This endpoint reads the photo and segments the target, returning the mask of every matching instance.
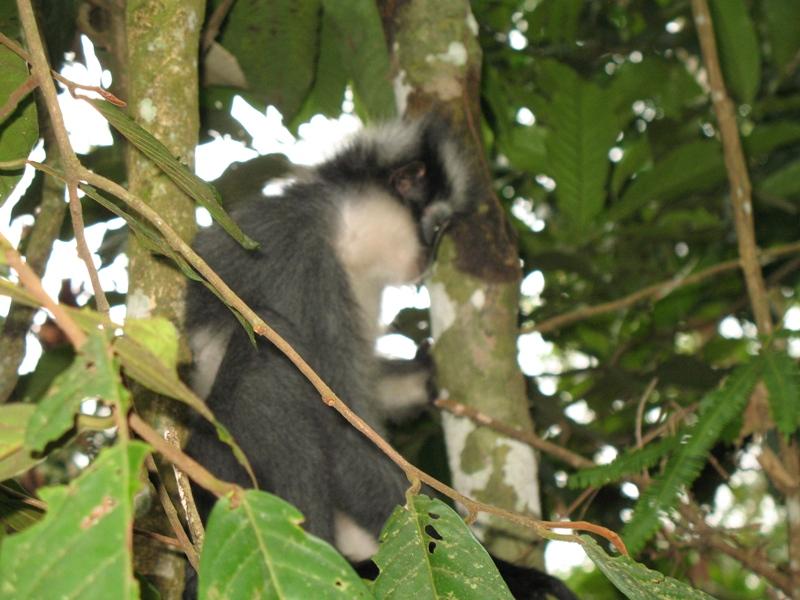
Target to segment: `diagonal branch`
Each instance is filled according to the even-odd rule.
[[[57,93],[50,73],[51,71],[39,33],[33,9],[29,0],[17,0],[18,11],[30,52],[29,60],[32,75],[36,80],[51,121],[64,168],[69,199],[70,212],[79,255],[85,264],[92,284],[96,304],[100,312],[107,313],[109,306],[101,285],[85,236],[82,209],[77,192],[79,161],[70,144],[58,102]]]

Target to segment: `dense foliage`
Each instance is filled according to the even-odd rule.
[[[480,130],[498,196],[516,232],[525,278],[520,306],[521,348],[535,347],[540,357],[521,356],[537,433],[566,453],[541,451],[539,470],[544,517],[590,521],[620,533],[636,561],[611,557],[588,537],[575,538],[600,569],[574,572],[568,583],[584,598],[702,597],[678,580],[721,598],[797,597],[800,576],[788,567],[800,549],[800,520],[787,507],[800,503],[800,339],[800,217],[800,5],[794,0],[709,0],[719,63],[731,105],[714,90],[709,58],[694,13],[705,0],[475,0],[471,6],[483,55]],[[3,322],[0,428],[0,596],[36,598],[49,588],[84,597],[132,597],[153,591],[150,581],[134,581],[131,536],[134,516],[148,511],[141,475],[148,447],[129,438],[130,380],[203,411],[202,403],[178,380],[178,335],[167,321],[129,321],[121,331],[96,311],[68,309],[65,319],[78,323],[69,340],[83,342],[76,355],[52,322],[37,328],[46,350],[33,373],[16,380],[22,342],[33,312],[46,301],[20,273],[14,252],[2,237],[0,293],[13,297],[15,306]],[[215,134],[252,142],[229,108],[237,94],[260,109],[274,104],[292,130],[316,113],[338,117],[346,93],[352,94],[355,113],[368,121],[395,115],[391,52],[382,30],[390,3],[280,0],[237,0],[204,55],[205,84],[200,90],[201,142]],[[391,518],[377,562],[383,571],[374,586],[366,586],[333,549],[300,532],[296,510],[268,494],[224,488],[201,555],[200,597],[281,589],[316,597],[411,597],[415,594],[508,597],[485,553],[448,506],[421,496]],[[21,162],[51,124],[29,94],[29,69],[8,43],[0,46],[0,202],[5,202],[22,175]],[[93,100],[115,130],[117,142],[80,157],[83,165],[124,184],[124,139],[158,165],[178,186],[225,224],[219,197],[119,108]],[[124,252],[127,235],[172,261],[189,277],[203,278],[158,226],[105,190],[81,184],[86,225],[124,216],[126,227],[109,230],[99,251],[104,267]],[[76,46],[78,32],[93,36],[102,63],[117,67],[107,14],[94,2],[40,3],[40,22],[54,70]],[[11,215],[34,215],[35,225],[18,250],[40,270],[55,238],[72,239],[73,224],[44,209],[48,184],[41,169]],[[446,461],[435,414],[396,432],[395,441],[411,461],[446,479]],[[285,161],[264,156],[238,168],[259,170],[253,186],[285,172]],[[402,312],[394,328],[417,341],[426,335],[419,309]],[[0,0],[0,32],[20,40],[20,22],[13,2]],[[745,162],[737,166],[735,144],[720,131],[726,106],[734,120]],[[761,292],[742,268],[748,251],[758,260],[765,283]],[[757,250],[742,233],[741,211],[751,217]],[[424,551],[443,536],[454,556]],[[75,453],[97,459],[84,471],[74,466]],[[224,198],[233,181],[224,176],[216,185]],[[286,573],[300,565],[304,578],[299,582]],[[225,556],[217,553],[222,540],[233,540]],[[86,408],[86,398],[103,400],[93,412]],[[125,295],[110,293],[111,304],[124,304]],[[766,320],[753,306],[768,306]],[[225,3],[212,0],[208,14]],[[392,550],[400,538],[406,551]]]

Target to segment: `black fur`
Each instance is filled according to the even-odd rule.
[[[245,302],[294,347],[309,364],[354,411],[382,434],[385,416],[376,397],[381,366],[374,354],[374,330],[359,294],[358,274],[348,270],[337,244],[343,206],[357,209],[377,194],[405,206],[417,230],[416,241],[423,256],[433,252],[432,243],[448,220],[472,209],[481,190],[471,180],[470,169],[444,127],[434,119],[412,123],[402,122],[359,134],[348,146],[275,197],[254,196],[236,203],[232,215],[246,233],[261,245],[257,251],[247,252],[216,226],[200,233],[194,247]],[[228,309],[201,285],[192,283],[187,298],[187,328],[198,364],[193,375],[196,388],[250,459],[260,487],[278,495],[297,506],[305,516],[305,529],[334,544],[334,511],[346,514],[375,537],[409,485],[402,471],[330,407],[325,406],[312,386],[285,356],[262,338],[255,349]],[[193,423],[187,451],[220,478],[249,486],[245,473],[208,424],[198,419]],[[216,378],[207,376],[217,365],[208,366],[203,344],[211,338],[223,355]],[[206,519],[213,499],[199,491],[198,506]],[[210,390],[201,382],[204,376],[214,380]]]

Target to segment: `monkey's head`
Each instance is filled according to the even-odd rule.
[[[441,235],[453,219],[474,209],[479,193],[470,163],[446,123],[435,115],[416,120],[397,120],[366,128],[356,134],[336,156],[319,166],[318,170],[323,179],[345,186],[369,184],[384,191],[409,210],[417,226],[419,240],[427,249],[426,255],[432,256]]]

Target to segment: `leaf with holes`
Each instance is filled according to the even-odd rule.
[[[129,599],[138,598],[138,586],[133,576],[131,529],[133,521],[133,497],[140,486],[139,471],[149,447],[141,443],[136,442],[105,449],[94,463],[69,485],[44,488],[38,493],[48,507],[45,517],[38,523],[4,540],[0,560],[0,596],[19,600],[51,597],[78,598],[84,600]]]
[[[56,377],[48,391],[37,406],[29,421],[26,433],[25,444],[28,449],[35,451],[42,451],[47,443],[59,438],[74,425],[75,416],[84,400],[91,399],[99,399],[116,406],[119,411],[126,412],[130,395],[122,385],[117,362],[114,358],[105,332],[98,330],[89,330],[87,340],[80,349],[71,366]]]
[[[458,514],[439,500],[423,496],[414,496],[410,506],[396,508],[381,534],[379,552],[372,558],[381,571],[374,583],[373,592],[377,598],[451,598],[484,600],[512,598],[505,583],[499,574],[491,558]]]
[[[369,590],[345,559],[325,542],[303,531],[299,525],[303,518],[296,508],[275,496],[258,490],[242,491],[235,507],[229,498],[221,498],[215,505],[208,522],[200,563],[199,600],[214,598],[306,598],[318,600],[339,598],[346,599],[371,598]]]

